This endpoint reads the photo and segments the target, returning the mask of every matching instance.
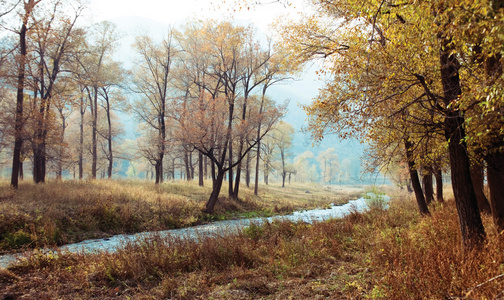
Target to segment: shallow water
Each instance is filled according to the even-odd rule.
[[[77,243],[61,246],[58,251],[77,253],[93,253],[105,251],[112,252],[121,247],[127,242],[132,241],[140,240],[153,234],[160,236],[172,236],[191,239],[196,239],[208,236],[220,236],[231,233],[236,232],[241,228],[254,224],[259,224],[276,220],[288,220],[294,222],[304,222],[311,223],[336,218],[340,218],[348,214],[352,211],[364,211],[367,207],[366,201],[363,197],[359,199],[350,201],[346,204],[332,207],[327,209],[319,209],[300,211],[295,212],[289,215],[269,217],[270,218],[258,218],[220,221],[198,226],[180,229],[152,232],[146,232],[134,234],[122,234],[103,239],[88,240]],[[23,253],[11,254],[0,256],[0,267],[5,268],[15,263],[18,259],[21,259],[31,252]],[[389,197],[383,196],[384,200],[388,201]],[[48,252],[52,250],[45,250]]]

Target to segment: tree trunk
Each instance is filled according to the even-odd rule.
[[[22,136],[23,120],[23,104],[24,96],[25,74],[26,58],[27,52],[26,43],[27,23],[31,10],[27,9],[31,6],[25,5],[25,14],[20,32],[20,57],[18,73],[16,105],[16,111],[14,129],[14,137],[15,141],[14,143],[12,167],[11,180],[11,186],[16,189],[18,188],[18,183],[20,168],[22,144],[23,140]],[[33,1],[29,2],[33,4]]]
[[[61,131],[59,139],[58,151],[57,166],[56,177],[57,181],[62,179],[63,164],[65,148],[64,144],[64,140],[66,128],[66,118],[63,113],[63,109],[60,107],[58,107],[58,111],[62,122],[61,129]]]
[[[45,156],[43,148],[45,146],[41,144],[35,147],[33,157],[33,174],[34,182],[37,183],[44,183],[45,181]]]
[[[163,97],[161,112],[158,121],[158,126],[159,130],[158,135],[158,159],[156,162],[155,173],[156,171],[156,178],[155,183],[160,185],[163,181],[163,161],[166,148],[165,143],[166,139],[166,135],[165,112],[165,101]]]
[[[228,176],[229,182],[228,181],[229,185],[228,191],[229,193],[229,199],[236,199],[234,192],[233,177],[233,168],[230,167],[233,165],[233,149],[231,141],[229,144],[229,153],[228,160],[229,168],[228,172],[229,172]]]
[[[174,159],[172,159],[172,163],[171,168],[172,171],[171,171],[173,175],[173,180],[175,180],[176,167],[175,164],[176,160]]]
[[[408,167],[411,179],[411,183],[414,191],[417,203],[419,210],[422,215],[430,215],[421,186],[419,177],[415,165],[413,158],[413,146],[411,142],[407,140],[404,140],[405,145]]]
[[[245,179],[247,188],[251,187],[250,186],[250,181],[251,177],[250,172],[251,154],[249,150],[249,153],[247,153],[246,166],[246,170]]]
[[[463,247],[468,250],[474,247],[480,247],[483,243],[486,236],[480,215],[476,198],[476,194],[474,190],[470,174],[470,165],[466,143],[464,139],[466,135],[464,127],[464,118],[458,108],[453,106],[452,101],[456,101],[462,93],[460,83],[458,70],[460,66],[455,53],[450,55],[449,41],[445,39],[441,46],[440,54],[441,74],[445,105],[447,109],[446,115],[444,123],[445,136],[448,142],[448,148],[451,171],[452,186],[458,214],[462,238]]]
[[[236,198],[238,198],[239,194],[239,188],[241,177],[241,169],[242,167],[241,160],[236,167],[236,174],[234,186],[233,195]],[[240,152],[239,150],[238,155],[241,155],[241,151]]]
[[[190,175],[190,179],[193,180],[194,180],[195,174],[195,169],[193,163],[193,161],[192,152],[189,152],[189,163]]]
[[[43,99],[41,99],[40,108],[39,113],[40,113],[36,131],[35,135],[35,139],[33,147],[33,178],[35,183],[45,183],[46,167],[46,145],[45,122],[46,106]]]
[[[209,178],[208,171],[208,161],[207,156],[204,156],[204,164],[203,162],[204,166],[204,176],[207,180]]]
[[[439,167],[435,167],[434,174],[436,182],[436,200],[441,203],[444,202],[443,193],[443,186],[442,171]]]
[[[79,176],[79,180],[83,180],[83,160],[84,140],[84,118],[85,110],[84,99],[85,98],[81,97],[80,108],[80,121],[79,142],[79,150],[78,148],[79,154],[78,160]]]
[[[260,155],[261,143],[262,142],[258,141],[257,146],[256,162],[255,169],[255,174],[254,191],[254,195],[258,196],[258,187],[259,177],[260,159]],[[260,134],[260,126],[258,129],[258,133]]]
[[[204,175],[203,158],[203,154],[200,152],[199,151],[198,158],[198,172],[199,186],[203,187],[204,185]]]
[[[225,173],[225,171],[224,171],[219,168],[217,176],[213,182],[212,191],[212,192],[208,201],[206,205],[205,212],[209,214],[213,213],[216,202],[217,203],[220,192],[222,185]]]
[[[189,155],[187,151],[185,149],[184,152],[184,161],[186,177],[186,180],[189,181],[191,180],[191,173],[190,168]]]
[[[36,168],[36,174],[35,183],[45,183],[47,158],[46,149],[47,145],[46,144],[47,132],[45,127],[48,121],[45,119],[48,114],[48,108],[46,111],[45,107],[42,113],[42,118],[41,129],[38,130],[36,146],[37,150],[34,154],[34,161],[36,161],[35,170]]]
[[[109,180],[112,176],[113,170],[113,157],[112,146],[112,142],[110,139],[108,144],[109,148],[109,162],[107,172],[107,176]]]
[[[285,166],[285,154],[283,149],[281,149],[280,152],[281,156],[282,168],[282,188],[286,187],[285,186],[285,179],[286,175]]]
[[[97,107],[98,99],[97,101],[98,93],[98,87],[94,86],[94,95],[91,107],[92,113],[92,164],[91,177],[92,179],[96,179],[97,171]]]
[[[106,110],[108,129],[108,134],[107,138],[108,142],[108,157],[109,162],[107,171],[107,175],[109,179],[112,177],[113,165],[113,159],[112,132],[112,128],[110,112],[110,105],[109,100],[107,95],[106,102]]]
[[[504,153],[498,152],[494,152],[486,155],[486,160],[488,165],[487,170],[487,174],[488,184],[490,192],[490,202],[492,214],[494,222],[500,234],[504,229]]]
[[[163,159],[164,155],[163,153],[159,153],[159,158],[156,162],[155,167],[155,184],[157,185],[163,182]],[[152,175],[151,176],[152,178]]]
[[[211,169],[211,175],[212,185],[216,180],[216,174],[215,165],[211,160],[211,165],[210,163]]]
[[[482,164],[475,163],[471,165],[470,171],[471,177],[473,183],[479,210],[481,213],[485,213],[490,214],[491,210],[489,202],[484,193],[484,170]]]
[[[432,176],[432,172],[428,170],[427,174],[425,174],[423,175],[422,180],[424,188],[425,200],[427,205],[429,205],[433,202],[434,198],[433,183]]]

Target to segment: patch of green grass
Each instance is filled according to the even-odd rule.
[[[386,208],[388,206],[387,203],[388,198],[385,193],[375,186],[371,186],[373,187],[366,189],[366,190],[363,195],[363,197],[365,200],[366,204],[369,209],[375,209],[382,210]]]

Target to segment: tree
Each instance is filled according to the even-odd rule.
[[[105,112],[107,123],[107,127],[103,134],[103,131],[98,131],[103,138],[107,141],[107,146],[106,155],[108,162],[107,173],[107,177],[111,179],[114,162],[113,140],[114,136],[117,136],[117,130],[113,129],[112,117],[113,118],[112,112],[113,108],[119,106],[126,101],[121,92],[117,87],[123,79],[122,75],[124,71],[117,63],[111,63],[106,69],[109,75],[108,79],[100,89],[99,94],[102,100],[101,105]]]
[[[504,158],[504,143],[501,136],[504,125],[502,118],[502,91],[501,87],[503,82],[502,71],[502,34],[504,28],[497,20],[502,17],[504,3],[500,1],[478,2],[473,3],[465,3],[457,10],[457,14],[452,14],[447,10],[456,4],[439,9],[439,15],[443,17],[442,21],[446,31],[445,39],[450,38],[451,45],[462,59],[461,70],[467,69],[469,74],[477,74],[477,76],[465,76],[463,71],[460,76],[462,87],[466,85],[470,86],[457,100],[464,109],[467,136],[466,140],[469,148],[474,154],[473,161],[480,165],[483,157],[488,166],[487,171],[488,186],[490,191],[490,204],[494,221],[499,231],[504,230],[504,199],[502,186]],[[463,26],[453,26],[452,21],[456,24],[460,24]],[[475,194],[479,195],[478,187]],[[478,200],[484,203],[483,198]]]
[[[264,75],[265,80],[263,82],[261,96],[261,103],[259,111],[261,114],[266,100],[266,93],[269,87],[285,80],[292,79],[286,74],[298,72],[300,70],[296,64],[291,64],[289,56],[280,51],[281,52],[272,57],[268,63],[264,64],[262,72]],[[256,155],[256,161],[255,174],[254,195],[258,195],[258,188],[259,176],[258,178],[260,164],[261,148],[261,140],[258,139]],[[257,132],[257,139],[261,134],[261,124],[258,125]]]
[[[52,99],[54,95],[54,88],[61,76],[62,68],[69,64],[73,58],[72,53],[80,43],[83,31],[75,28],[76,23],[82,12],[83,8],[78,2],[74,9],[73,15],[67,16],[66,8],[59,1],[55,1],[49,5],[49,11],[42,10],[32,13],[31,17],[35,20],[34,27],[30,32],[29,40],[33,50],[29,53],[31,57],[29,66],[31,82],[30,86],[34,95],[32,99],[34,124],[32,141],[33,161],[33,176],[36,183],[45,182],[47,157],[47,141],[52,119]]]
[[[86,98],[84,94],[84,87],[81,83],[79,86],[79,113],[80,117],[79,122],[79,126],[78,161],[78,166],[79,180],[83,180],[84,167],[83,169],[84,159],[84,126],[85,114],[87,105]]]
[[[179,87],[185,100],[190,96],[197,98],[199,103],[198,110],[202,113],[205,92],[208,85],[206,72],[210,62],[209,51],[201,51],[205,46],[204,31],[200,23],[185,24],[183,34],[177,35],[177,40],[182,50],[179,69],[182,74],[181,79],[185,83]],[[198,180],[199,186],[204,186],[204,161],[202,152],[198,152]],[[195,89],[192,85],[196,87]]]
[[[25,82],[25,78],[27,54],[27,46],[26,37],[28,30],[28,24],[35,6],[42,0],[29,0],[27,1],[23,1],[24,7],[24,14],[22,17],[22,23],[19,32],[19,57],[17,89],[16,112],[14,134],[15,141],[14,145],[11,182],[11,186],[17,189],[21,160],[22,139],[23,119],[23,105]]]
[[[282,180],[282,187],[285,187],[285,180],[288,173],[292,171],[287,161],[292,155],[290,149],[292,145],[292,141],[295,131],[291,124],[281,121],[275,126],[272,132],[272,137],[274,141],[276,149],[278,150],[278,154],[280,157],[280,168]]]
[[[365,3],[354,1],[313,1],[325,18],[317,20],[313,17],[303,24],[291,26],[285,34],[285,41],[298,56],[301,62],[316,56],[329,57],[330,66],[328,70],[335,78],[308,111],[312,115],[311,127],[315,135],[319,137],[328,130],[333,130],[343,135],[356,135],[366,139],[382,138],[368,134],[372,128],[389,128],[391,120],[396,123],[390,132],[402,133],[402,140],[413,142],[412,146],[418,147],[421,141],[434,133],[443,133],[448,150],[453,187],[462,236],[463,244],[468,249],[482,244],[485,236],[470,175],[465,116],[477,105],[471,92],[466,92],[465,85],[470,83],[472,77],[461,68],[461,59],[467,51],[467,41],[455,25],[467,20],[467,11],[492,9],[486,4],[473,5],[466,2],[464,9],[457,9],[455,1],[435,1],[427,3],[399,4],[389,1],[373,1]],[[337,21],[328,24],[328,18]]]
[[[335,152],[335,148],[329,148],[324,151],[320,152],[317,158],[318,163],[319,161],[321,172],[321,181],[326,184],[333,184],[336,179],[339,169],[339,160],[338,156]]]
[[[163,160],[165,153],[167,108],[169,97],[169,84],[172,79],[171,74],[171,68],[173,59],[177,52],[173,43],[173,37],[174,31],[170,30],[167,35],[160,43],[155,43],[149,36],[137,36],[134,47],[138,55],[137,64],[133,72],[134,91],[141,97],[134,106],[134,110],[140,119],[158,132],[155,138],[156,149],[151,157],[155,162],[156,184],[163,183]]]
[[[416,197],[418,206],[421,214],[425,215],[429,215],[430,213],[428,209],[427,204],[428,204],[422,191],[421,185],[417,169],[415,165],[413,154],[413,148],[414,146],[410,139],[405,139],[404,144],[406,153],[406,157],[411,180],[412,187]]]
[[[260,119],[264,126],[264,134],[259,138],[261,139],[267,134],[275,122],[277,122],[281,114],[279,110],[272,102],[263,113],[259,114],[257,108],[251,110],[252,115],[249,122],[235,126],[229,125],[230,117],[229,103],[225,97],[218,97],[214,98],[208,94],[205,100],[205,108],[202,112],[197,114],[188,122],[181,124],[183,135],[176,138],[193,147],[211,160],[212,192],[208,201],[206,211],[211,213],[217,201],[225,174],[240,161],[244,159],[249,151],[256,145],[255,134],[255,129]],[[228,151],[229,147],[228,143],[238,142],[241,135],[247,136],[246,140],[247,144],[241,156],[236,158],[233,164],[229,165]],[[194,112],[199,110],[192,109],[190,105],[187,109]]]
[[[113,163],[112,146],[112,142],[109,134],[104,134],[98,131],[99,100],[103,101],[102,107],[106,110],[107,121],[110,121],[110,91],[123,80],[122,75],[123,71],[119,65],[110,58],[113,53],[119,37],[116,31],[116,26],[108,21],[104,21],[93,25],[89,30],[89,34],[87,43],[83,44],[83,48],[77,56],[78,67],[79,69],[75,71],[77,79],[80,82],[82,90],[86,95],[91,114],[92,148],[91,178],[95,179],[97,175],[98,153],[98,134],[109,140],[108,141],[109,148],[108,157],[109,163],[108,172],[110,176]],[[84,115],[84,99],[81,99],[81,115]],[[109,124],[109,133],[111,132],[111,124]]]
[[[306,151],[297,155],[294,159],[294,168],[296,171],[296,175],[295,180],[301,182],[314,182],[318,180],[317,176],[319,173],[316,168],[315,164],[312,164],[310,160],[314,159],[314,154],[310,151]]]
[[[74,86],[74,82],[65,79],[55,86],[55,95],[52,99],[60,122],[60,126],[59,133],[57,129],[55,135],[56,143],[53,155],[49,155],[53,157],[55,167],[54,165],[57,180],[62,180],[63,166],[65,162],[67,162],[69,156],[68,151],[68,145],[65,141],[65,135],[68,124],[67,120],[72,112],[72,107],[75,101]]]
[[[263,162],[263,166],[264,182],[267,186],[269,183],[269,176],[271,172],[275,170],[275,147],[276,149],[274,138],[270,135],[266,135],[261,141],[261,150],[260,157]],[[257,171],[256,176],[257,177],[259,176]]]
[[[206,212],[212,212],[219,196],[224,177],[227,173],[229,180],[229,197],[236,197],[234,190],[234,170],[263,136],[270,130],[272,125],[279,119],[282,109],[270,101],[264,101],[262,111],[256,97],[243,96],[242,91],[250,93],[252,85],[244,89],[244,82],[247,86],[247,74],[254,74],[251,70],[256,67],[246,68],[246,60],[251,51],[247,51],[247,42],[252,37],[250,28],[235,26],[228,22],[217,23],[212,21],[206,21],[192,27],[187,31],[200,37],[200,51],[194,51],[194,41],[185,41],[181,44],[189,50],[190,59],[184,63],[194,62],[196,66],[186,67],[196,87],[185,89],[192,97],[184,97],[183,105],[179,105],[182,111],[177,112],[178,120],[180,127],[177,138],[184,144],[190,146],[207,157],[211,162],[212,191],[206,206]],[[255,129],[259,126],[263,128],[263,132],[257,137]],[[239,108],[243,108],[241,118],[238,114]],[[235,153],[235,145],[239,147]],[[193,56],[198,54],[198,59]],[[253,80],[254,76],[248,79]],[[191,115],[191,118],[184,117]]]

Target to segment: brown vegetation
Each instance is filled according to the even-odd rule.
[[[464,254],[461,245],[455,205],[453,199],[431,208],[431,217],[420,217],[413,200],[403,196],[393,199],[389,210],[374,209],[366,213],[355,212],[344,218],[311,225],[303,223],[280,222],[250,227],[235,235],[217,238],[201,238],[200,242],[172,238],[164,239],[155,236],[138,243],[125,245],[124,249],[117,252],[95,255],[33,255],[18,265],[0,273],[0,281],[5,287],[0,293],[3,297],[72,298],[196,299],[354,299],[368,298],[401,299],[494,298],[499,296],[504,286],[501,278],[490,280],[503,273],[504,259],[502,237],[497,235],[490,217],[484,217],[490,239],[483,252]]]
[[[87,239],[106,237],[114,234],[161,230],[191,226],[213,220],[261,216],[290,212],[296,209],[322,207],[331,202],[343,203],[358,196],[362,189],[350,189],[335,193],[330,189],[321,187],[309,194],[303,193],[307,187],[301,185],[281,189],[274,185],[264,189],[259,198],[252,195],[252,189],[243,188],[243,198],[234,200],[220,197],[214,214],[209,215],[202,212],[204,205],[212,188],[198,186],[196,182],[168,182],[157,186],[153,184],[140,181],[110,181],[60,182],[49,182],[43,186],[30,183],[21,183],[17,191],[12,190],[7,182],[0,182],[0,251],[8,251],[21,248],[35,248],[62,245]]]

